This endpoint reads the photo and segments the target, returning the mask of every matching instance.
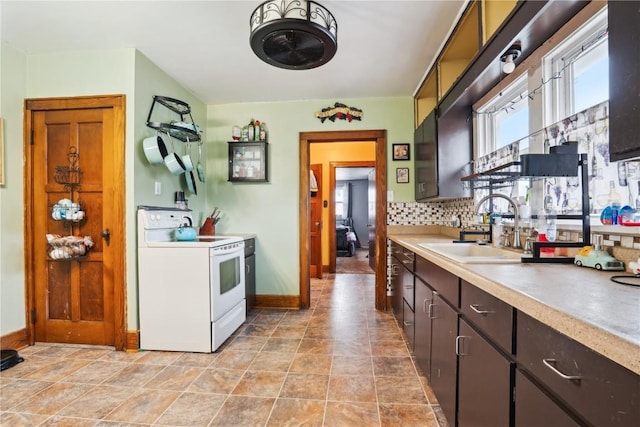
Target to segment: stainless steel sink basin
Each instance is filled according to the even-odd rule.
[[[522,254],[520,253],[500,248],[496,248],[488,245],[481,245],[474,243],[419,243],[420,246],[459,263],[520,263]]]

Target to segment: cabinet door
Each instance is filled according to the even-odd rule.
[[[255,261],[255,253],[245,257],[245,282],[246,300],[247,312],[255,306],[256,300],[256,284]]]
[[[640,100],[638,95],[640,91],[640,56],[637,49],[640,44],[640,8],[637,1],[610,1],[608,5],[609,81],[609,105],[610,111],[609,144],[611,161],[615,161],[640,156],[640,146],[638,138],[640,134]]]
[[[579,426],[580,424],[575,421],[561,408],[518,370],[516,370],[515,381],[515,388],[516,392],[515,401],[515,427],[562,427]]]
[[[268,182],[268,144],[265,142],[228,142],[228,160],[229,164],[228,177],[228,181],[235,182]]]
[[[456,345],[458,357],[458,425],[479,427],[508,426],[512,404],[511,394],[512,386],[511,381],[513,368],[513,364],[503,356],[469,326],[465,320],[461,318],[459,334]]]
[[[405,334],[408,343],[411,349],[415,348],[414,347],[414,343],[415,323],[414,313],[413,309],[409,307],[405,300],[403,307],[403,330]]]
[[[450,425],[455,425],[456,403],[456,391],[457,359],[455,347],[458,330],[458,315],[441,297],[438,293],[434,292],[433,302],[431,307],[432,321],[431,375],[431,386]]]
[[[433,298],[433,290],[417,277],[415,279],[415,321],[414,344],[414,353],[417,364],[425,376],[430,379],[431,375],[431,351],[432,329],[430,314],[432,308]]]
[[[415,147],[415,163],[416,201],[438,196],[438,177],[437,168],[438,164],[437,153],[437,138],[435,109],[424,120],[414,135]]]
[[[390,258],[391,262],[390,268],[390,272],[393,314],[399,327],[402,327],[403,317],[403,303],[402,286],[403,268],[401,263],[393,254]]]

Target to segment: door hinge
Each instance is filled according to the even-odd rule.
[[[31,311],[31,323],[34,324],[36,323],[36,311],[37,310],[33,309]]]

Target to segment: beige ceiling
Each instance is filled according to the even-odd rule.
[[[261,1],[24,1],[0,0],[0,10],[2,43],[30,54],[91,49],[135,48],[207,104],[315,99],[337,99],[367,97],[409,96],[413,95],[464,7],[467,0],[362,1],[348,0],[318,1],[333,13],[338,24],[338,52],[330,62],[316,69],[300,71],[275,68],[257,59],[249,45],[249,17]]]

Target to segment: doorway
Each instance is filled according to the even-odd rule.
[[[310,204],[310,144],[315,143],[329,143],[355,141],[373,141],[375,145],[375,206],[375,220],[371,251],[375,256],[375,309],[386,311],[386,162],[386,130],[369,130],[362,131],[301,132],[299,140],[300,148],[299,208],[300,286],[300,308],[310,308],[310,230],[309,226]]]
[[[371,176],[375,174],[375,161],[336,161],[330,163],[329,223],[332,227],[329,231],[330,238],[329,247],[329,273],[375,273],[375,267],[375,258],[369,258],[369,246],[375,246],[375,242],[369,242],[369,229],[375,226],[375,212],[370,213],[369,195],[369,181]]]
[[[114,346],[118,351],[125,348],[126,334],[125,327],[124,205],[125,99],[125,95],[37,99],[25,100],[25,137],[25,257],[29,343],[41,342]]]

